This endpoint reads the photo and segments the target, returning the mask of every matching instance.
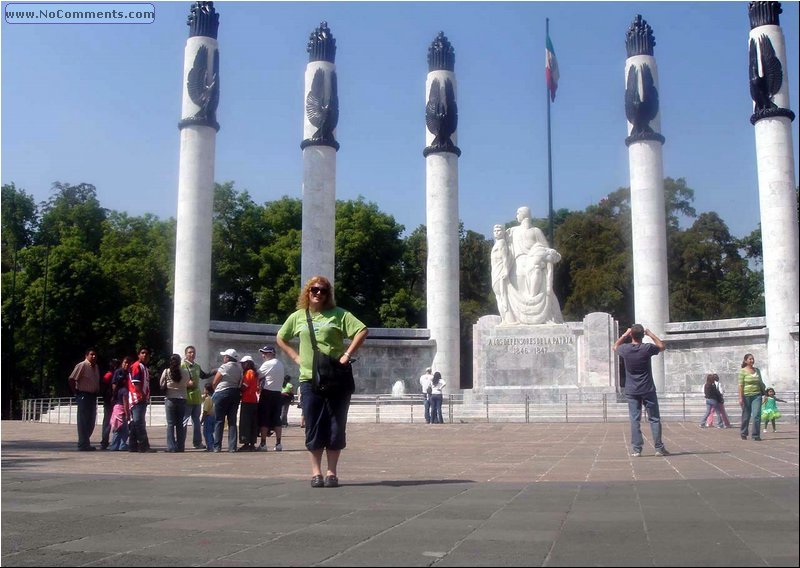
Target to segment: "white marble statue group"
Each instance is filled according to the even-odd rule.
[[[553,291],[554,264],[561,260],[561,255],[550,247],[542,231],[533,226],[529,207],[520,207],[517,211],[518,226],[507,229],[498,224],[493,226],[494,245],[491,252],[492,285],[496,298],[502,325],[532,325],[552,323],[564,323],[558,301]]]

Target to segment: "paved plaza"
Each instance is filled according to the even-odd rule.
[[[672,455],[658,458],[646,443],[642,458],[629,457],[628,423],[485,424],[351,424],[339,469],[341,488],[311,489],[308,457],[300,428],[288,428],[281,453],[165,453],[164,427],[149,429],[156,453],[76,452],[76,426],[14,422],[2,422],[2,565],[7,566],[599,566],[798,566],[798,426],[779,422],[779,432],[765,434],[763,442],[742,441],[736,429],[699,429],[696,423],[665,422],[664,440]]]

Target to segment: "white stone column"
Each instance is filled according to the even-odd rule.
[[[183,356],[185,346],[192,345],[196,346],[197,360],[205,370],[215,358],[209,351],[212,222],[214,189],[215,152],[216,135],[219,127],[216,121],[216,107],[219,96],[218,65],[215,61],[219,56],[217,39],[218,17],[211,2],[201,2],[193,5],[189,21],[190,35],[185,48],[183,83],[182,120],[180,124],[180,151],[176,238],[176,248],[172,351]],[[204,108],[193,101],[187,86],[194,68],[194,76],[202,75],[206,95],[214,101]]]
[[[311,276],[322,275],[334,283],[335,271],[335,216],[336,194],[336,156],[338,145],[316,144],[304,144],[303,149],[302,224],[301,249],[301,287]],[[330,78],[335,71],[334,63],[327,61],[310,61],[306,67],[304,107],[306,108],[314,77],[318,70],[322,70],[326,81],[326,88],[330,89]],[[308,112],[304,112],[304,140],[309,142],[319,129],[310,122]]]
[[[626,41],[628,52],[625,69],[626,93],[626,114],[628,118],[628,139],[631,197],[631,214],[635,320],[663,339],[666,324],[669,320],[667,253],[666,248],[666,222],[662,146],[665,139],[661,136],[660,110],[656,99],[655,117],[641,121],[650,128],[643,132],[634,132],[629,96],[631,67],[635,67],[636,86],[639,98],[645,103],[658,95],[658,72],[653,52],[655,41],[650,26],[638,15],[630,28]],[[652,359],[652,371],[657,390],[663,391],[665,386],[664,357],[660,355]],[[648,74],[653,78],[655,93],[647,91]]]
[[[447,118],[441,121],[440,133],[451,131],[444,141],[435,142],[436,134],[426,127],[426,192],[427,264],[426,294],[427,300],[427,324],[432,338],[436,343],[436,352],[431,368],[441,373],[446,383],[445,392],[455,392],[460,386],[459,221],[458,190],[458,158],[461,152],[456,145],[457,109],[455,95],[457,91],[454,71],[454,51],[444,34],[440,33],[429,49],[428,57],[429,69],[425,91],[427,115],[431,112],[431,91],[434,81],[438,81],[440,102],[446,107]],[[453,100],[447,101],[448,89],[452,94]]]
[[[770,98],[775,108],[759,112],[754,102],[754,113],[751,119],[755,131],[763,257],[766,321],[768,329],[768,367],[765,382],[779,390],[798,389],[798,363],[795,350],[795,342],[789,333],[798,314],[798,284],[800,277],[798,270],[798,222],[795,190],[796,182],[791,125],[794,115],[790,110],[789,85],[785,41],[779,22],[780,4],[776,2],[754,2],[750,10],[751,28],[748,44],[756,47],[759,58],[759,76],[765,75],[761,62],[761,37],[766,36],[782,66],[782,83],[780,89]]]

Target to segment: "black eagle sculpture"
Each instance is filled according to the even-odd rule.
[[[452,142],[451,137],[458,127],[458,111],[452,82],[449,78],[445,80],[443,90],[439,79],[432,79],[426,110],[426,126],[434,137],[432,144],[424,149],[423,154],[426,158],[430,153],[450,152],[460,156],[462,151]]]
[[[773,100],[774,95],[781,89],[783,75],[781,63],[768,36],[762,34],[758,39],[758,49],[754,39],[750,39],[749,50],[749,73],[750,93],[755,105],[755,113],[777,108]],[[759,74],[759,51],[760,59],[762,74]]]
[[[630,65],[628,73],[625,95],[625,111],[627,120],[632,124],[631,132],[626,141],[626,145],[639,140],[657,140],[663,142],[663,137],[651,128],[650,123],[659,113],[659,97],[651,69],[648,64],[643,64],[641,68],[642,78],[642,93],[639,89],[639,72],[636,65]]]
[[[305,147],[309,145],[327,145],[339,150],[339,145],[334,136],[333,132],[337,126],[339,115],[339,103],[338,98],[337,75],[335,71],[331,71],[329,93],[325,93],[325,70],[317,69],[312,80],[311,88],[306,98],[306,111],[309,122],[317,129],[310,139],[304,141],[301,147]]]
[[[193,103],[200,108],[193,116],[183,121],[184,123],[199,124],[215,127],[218,131],[219,126],[216,120],[216,113],[219,101],[220,80],[219,73],[220,58],[218,49],[214,51],[214,58],[213,73],[209,68],[209,48],[203,44],[196,53],[192,68],[188,73],[187,88],[189,96]]]

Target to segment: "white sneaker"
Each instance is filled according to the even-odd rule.
[[[268,447],[264,444],[260,444],[256,449],[256,451],[267,451]]]
[[[282,445],[277,443],[274,449],[276,451],[282,451]]]
[[[639,451],[635,451],[630,454],[632,458],[633,457],[639,457],[641,456],[641,452]]]

